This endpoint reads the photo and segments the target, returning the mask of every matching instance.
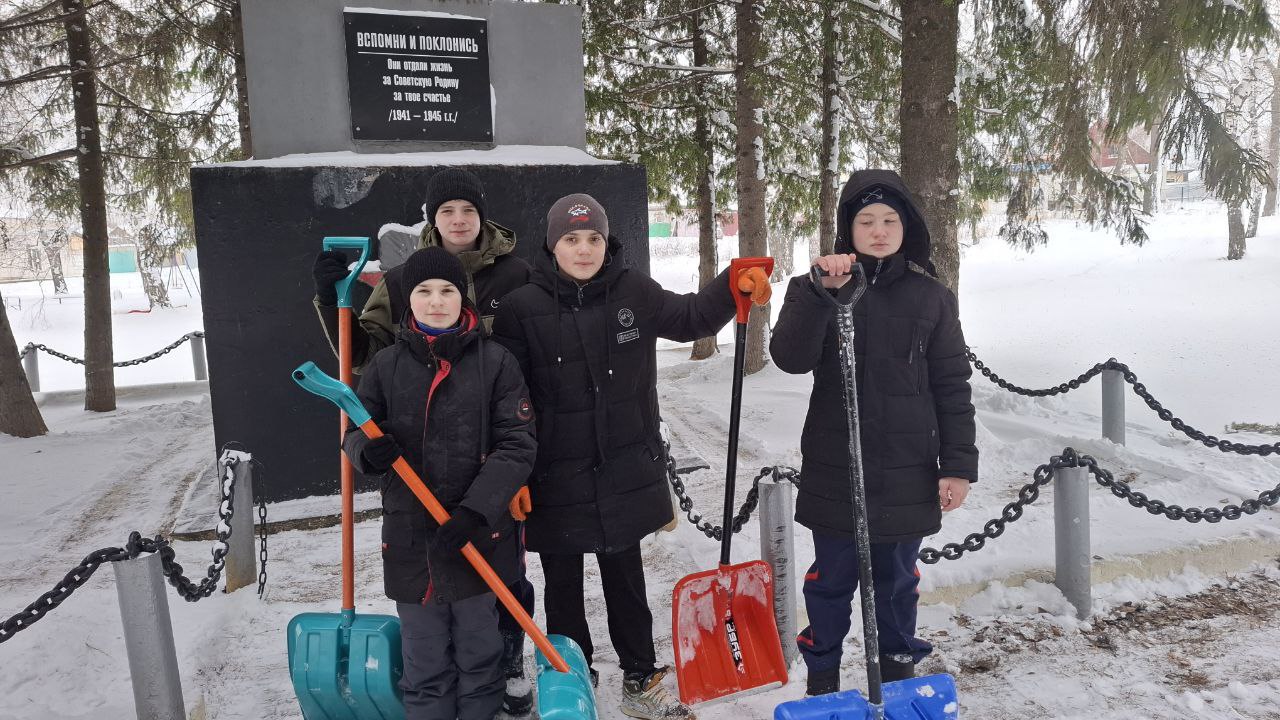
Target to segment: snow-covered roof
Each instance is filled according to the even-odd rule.
[[[566,146],[499,145],[489,150],[470,150],[393,153],[359,153],[351,151],[293,154],[275,158],[200,165],[195,167],[292,167],[331,166],[355,167],[462,165],[592,165],[617,164],[618,161],[593,157],[581,149]]]

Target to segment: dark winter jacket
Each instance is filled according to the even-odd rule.
[[[512,253],[516,245],[516,238],[511,230],[489,221],[482,224],[478,250],[458,254],[468,278],[467,296],[478,310],[486,329],[490,329],[494,313],[504,295],[528,282],[532,271],[528,263]],[[352,326],[352,361],[358,373],[377,351],[394,343],[399,320],[405,317],[407,290],[401,286],[402,265],[397,265],[386,272],[361,307],[359,321]],[[338,324],[336,307],[320,305],[317,299],[315,304],[331,346],[337,354]],[[439,232],[435,227],[428,225],[423,230],[419,243],[419,249],[443,244]]]
[[[358,395],[376,423],[399,443],[406,459],[449,512],[463,506],[484,517],[487,525],[477,545],[505,583],[521,577],[518,547],[507,503],[528,478],[536,453],[531,405],[517,361],[502,346],[486,338],[473,311],[466,310],[472,329],[440,336],[432,344],[419,332],[402,327],[393,346],[375,356],[360,380]],[[393,469],[382,480],[384,581],[387,596],[399,602],[450,602],[489,591],[461,553],[448,553],[432,546],[437,524]],[[347,433],[344,446],[359,471],[366,472],[359,458],[368,438],[354,430]]]
[[[671,520],[673,514],[665,477],[665,461],[658,426],[655,347],[658,336],[684,342],[714,334],[734,316],[734,304],[725,273],[696,294],[680,295],[667,291],[645,274],[621,268],[618,240],[609,238],[609,259],[595,279],[581,286],[557,273],[548,255],[537,265],[532,283],[511,293],[499,307],[494,326],[495,339],[507,346],[519,360],[529,384],[538,418],[539,452],[530,487],[533,509],[528,518],[525,538],[530,551],[559,553],[610,552],[630,547]]]
[[[911,206],[902,251],[882,260],[860,257],[871,285],[854,310],[856,374],[862,450],[871,535],[874,542],[893,542],[925,537],[941,528],[937,480],[945,476],[977,481],[974,410],[968,380],[971,375],[954,295],[923,270],[929,255],[929,235],[916,207]],[[851,536],[853,531],[847,429],[834,307],[806,275],[791,279],[770,346],[774,363],[788,373],[814,372],[814,384],[802,437],[802,477],[796,508],[796,521],[814,531]],[[851,246],[846,201],[873,183],[892,184],[910,197],[895,174],[855,173],[841,195],[837,248],[846,252]]]

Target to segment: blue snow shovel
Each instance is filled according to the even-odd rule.
[[[353,470],[348,459],[342,455],[342,604],[340,613],[306,613],[295,616],[288,624],[288,656],[292,682],[305,720],[401,720],[405,717],[398,683],[402,670],[400,622],[397,617],[385,615],[356,615],[354,609]],[[370,247],[369,238],[326,237],[323,242],[324,250],[353,249],[361,253],[351,274],[336,285],[339,313],[339,356],[343,382],[349,385],[352,379],[351,358],[352,286],[368,258]],[[341,415],[341,428],[345,431],[346,417]]]
[[[875,619],[874,595],[860,437],[855,367],[853,308],[868,288],[864,269],[855,263],[850,281],[855,284],[847,302],[840,302],[821,286],[821,277],[827,274],[815,265],[811,270],[810,277],[819,294],[835,304],[848,433],[849,470],[859,561],[859,581],[868,684],[868,692],[865,698],[857,691],[845,691],[781,704],[775,708],[774,720],[952,720],[958,719],[957,694],[953,677],[944,673],[882,684],[879,663],[878,631]]]

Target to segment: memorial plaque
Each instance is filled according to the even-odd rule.
[[[352,137],[357,140],[396,140],[493,143],[493,131],[486,19],[430,12],[362,10],[346,9],[344,15]]]

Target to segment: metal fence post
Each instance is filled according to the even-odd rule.
[[[759,515],[761,556],[772,568],[774,582],[773,601],[776,622],[785,662],[788,666],[796,659],[798,652],[796,644],[796,579],[793,525],[793,501],[791,485],[786,482],[777,483],[763,478],[759,484]]]
[[[1078,619],[1087,619],[1091,613],[1091,586],[1090,569],[1091,555],[1089,519],[1089,476],[1087,468],[1056,468],[1054,482],[1055,557],[1055,584],[1076,609]]]
[[[130,560],[113,562],[127,654],[138,720],[185,720],[186,716],[161,561],[160,553],[153,553]]]
[[[40,392],[40,382],[38,356],[40,351],[34,347],[30,347],[26,355],[23,359],[24,372],[27,378],[28,383],[32,392]]]
[[[234,486],[231,526],[231,535],[228,541],[228,552],[225,562],[225,592],[232,592],[242,587],[256,585],[258,579],[256,562],[254,526],[255,513],[251,453],[225,450],[219,460],[220,486],[225,481],[228,461],[237,460],[232,471]]]
[[[1125,445],[1125,382],[1121,372],[1113,369],[1105,369],[1102,373],[1102,425],[1103,437],[1119,445]]]
[[[191,349],[195,378],[198,381],[208,379],[207,365],[205,354],[204,340],[203,336],[192,333],[190,341]]]

